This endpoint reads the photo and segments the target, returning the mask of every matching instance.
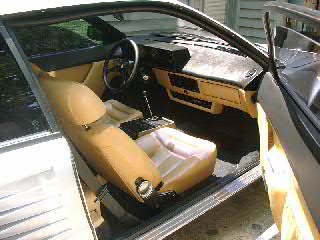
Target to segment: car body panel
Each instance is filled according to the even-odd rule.
[[[64,234],[71,239],[96,239],[84,201],[79,179],[73,161],[73,157],[67,142],[59,133],[47,135],[19,142],[2,144],[0,150],[0,161],[11,161],[0,169],[0,206],[6,206],[4,215],[0,210],[0,236],[11,237],[22,232],[28,237],[32,238],[33,234],[38,234],[37,230],[58,224],[56,232],[44,232],[49,236],[59,236]],[[258,119],[260,134],[260,142],[261,164],[268,188],[272,210],[277,224],[281,231],[282,236],[289,238],[300,236],[307,239],[319,238],[320,214],[319,202],[320,192],[316,190],[319,179],[320,165],[299,131],[293,118],[292,108],[299,114],[299,110],[286,91],[277,81],[271,73],[266,73],[258,92]],[[42,93],[25,55],[10,28],[14,26],[26,26],[70,20],[85,15],[97,15],[103,13],[121,13],[125,11],[150,11],[168,14],[187,20],[220,37],[252,58],[266,71],[269,66],[269,60],[266,52],[254,45],[232,30],[201,13],[179,2],[158,0],[150,1],[133,0],[117,1],[69,0],[65,1],[40,2],[34,1],[24,3],[13,1],[0,10],[0,32],[5,37],[10,48],[33,90],[37,93],[37,98],[53,129],[58,130]],[[177,209],[170,214],[159,216],[149,225],[139,226],[124,239],[162,239],[245,188],[260,177],[257,166],[250,166],[244,172],[236,174],[230,181],[220,188],[214,188],[195,199],[182,209]],[[28,230],[22,223],[32,220]],[[41,205],[42,201],[50,203],[45,208]],[[248,110],[254,117],[257,112]],[[37,206],[36,213],[30,207]],[[20,199],[19,194],[28,196]],[[17,205],[20,211],[14,211]],[[40,220],[39,216],[48,216]],[[28,213],[23,212],[28,209]]]
[[[0,149],[0,158],[1,165],[0,174],[0,238],[15,239],[19,236],[25,239],[44,239],[56,237],[60,237],[66,239],[95,239],[95,234],[92,228],[82,194],[80,184],[73,161],[73,157],[66,141],[60,134],[41,133],[23,142],[14,144],[9,147]]]
[[[267,188],[271,209],[274,219],[283,239],[294,239],[296,235],[302,239],[319,239],[320,236],[314,221],[307,206],[291,168],[288,163],[288,160],[281,144],[275,130],[261,105],[258,103],[258,120],[261,144],[260,149],[261,157],[260,157],[262,172]]]
[[[217,22],[194,10],[187,6],[175,1],[170,2],[158,1],[119,1],[119,3],[109,1],[102,3],[83,5],[76,7],[68,7],[50,6],[46,5],[47,10],[38,10],[46,7],[39,4],[37,8],[32,8],[32,3],[30,3],[30,8],[21,9],[16,12],[3,12],[1,18],[4,24],[1,28],[1,33],[6,36],[11,50],[14,54],[20,67],[27,77],[29,83],[38,94],[38,101],[42,103],[43,109],[47,110],[49,115],[52,111],[47,107],[47,103],[36,79],[32,72],[30,65],[27,64],[28,60],[13,33],[11,26],[18,24],[31,23],[25,20],[29,18],[33,21],[52,21],[55,17],[66,15],[71,18],[86,11],[94,14],[97,10],[104,12],[113,12],[127,10],[155,11],[156,12],[161,11],[168,14],[181,16],[190,20],[196,21],[212,32],[218,33],[224,38],[243,48],[247,52],[251,50],[251,55],[255,57],[262,55],[266,61],[266,54],[258,49],[252,44],[236,33]],[[180,220],[171,229],[165,229],[164,221],[168,220],[168,216],[159,217],[153,221],[153,226],[143,228],[144,234],[144,238],[153,236],[155,240],[161,238],[180,228],[187,222],[192,220],[221,203],[260,178],[256,165],[247,168],[248,174],[244,172],[238,173],[227,180],[226,187],[221,190],[220,200],[216,202],[215,197],[218,197],[219,193],[208,198],[207,192],[203,194],[196,199],[189,202],[189,209],[185,210],[184,214],[179,216]],[[86,231],[80,239],[87,239],[84,234],[90,235],[89,232],[91,225],[87,215],[81,213],[87,212],[85,206],[80,207],[78,203],[73,205],[81,209],[77,215],[80,220],[80,225],[74,225],[73,229],[78,230],[80,234],[82,228]],[[156,233],[152,230],[156,223],[161,229],[162,233]],[[137,239],[139,235],[143,235],[142,231],[130,236]],[[81,188],[78,187],[78,197],[82,198]],[[212,194],[222,186],[210,189]],[[71,208],[67,217],[72,218]],[[88,222],[86,227],[84,223],[85,216]],[[177,219],[172,216],[171,222]],[[78,181],[76,173],[74,173],[75,179]],[[240,182],[236,180],[242,175]],[[222,32],[229,34],[228,38]],[[56,125],[52,117],[53,126]],[[70,158],[63,161],[72,161]],[[67,145],[65,139],[63,144]],[[57,131],[60,128],[54,127]],[[70,204],[74,202],[70,199]],[[65,181],[66,186],[69,182]],[[33,157],[30,153],[28,156]],[[76,4],[73,0],[72,4]],[[75,190],[71,193],[75,194]],[[60,187],[64,185],[60,184]]]
[[[317,89],[317,84],[318,43],[297,31],[290,30],[287,28],[277,27],[274,41],[268,36],[269,49],[271,47],[270,60],[275,52],[277,58],[276,69],[272,68],[263,79],[258,92],[258,120],[260,133],[261,163],[268,190],[271,206],[275,220],[284,238],[291,239],[302,237],[306,239],[318,239],[320,226],[320,210],[319,206],[320,192],[316,190],[320,177],[319,173],[320,169],[319,158],[319,146],[318,141],[319,135],[318,120],[310,108],[311,101],[316,101]],[[314,26],[318,29],[320,16],[319,12],[290,4],[270,2],[266,4],[266,10],[279,14],[284,19],[283,15],[308,24],[307,26]],[[268,14],[266,16],[264,25],[268,25]],[[304,99],[306,95],[311,99]],[[266,26],[267,32],[270,27]]]
[[[267,75],[263,81],[259,89],[258,100],[269,118],[274,129],[275,129],[286,154],[293,172],[300,186],[302,192],[310,208],[312,209],[311,212],[314,212],[316,221],[319,221],[320,210],[318,204],[318,199],[320,199],[320,192],[315,191],[318,185],[320,166],[305,143],[300,134],[297,130],[293,122],[286,103],[279,86],[274,81],[274,80]]]

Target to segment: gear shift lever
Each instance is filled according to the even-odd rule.
[[[153,115],[150,104],[149,105],[149,101],[147,96],[147,92],[145,89],[143,92],[144,98],[145,100],[149,111],[150,117],[152,120],[154,118]]]

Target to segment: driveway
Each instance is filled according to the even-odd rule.
[[[259,181],[232,199],[224,203],[216,209],[207,213],[167,238],[166,240],[215,240],[213,239],[222,240],[246,240],[255,239],[259,236],[273,224],[272,215],[269,206],[268,196],[264,188],[263,182]]]

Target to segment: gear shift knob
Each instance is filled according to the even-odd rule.
[[[144,98],[146,102],[149,112],[151,120],[152,118],[153,120],[153,115],[150,104],[149,105],[148,95],[147,97],[147,92],[145,89],[143,92]]]
[[[142,79],[146,82],[149,80],[149,76],[147,74],[143,74]]]

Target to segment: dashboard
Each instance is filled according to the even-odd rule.
[[[225,106],[236,108],[249,113],[252,117],[256,117],[256,108],[254,99],[259,78],[262,74],[263,70],[257,63],[220,39],[207,39],[203,42],[191,35],[175,37],[158,34],[156,36],[145,38],[133,39],[138,43],[141,55],[141,63],[145,66],[151,68],[159,84],[166,88],[167,94],[171,100],[214,114],[220,114]]]
[[[225,106],[236,108],[249,113],[252,117],[256,117],[255,94],[264,70],[258,64],[248,57],[219,38],[207,37],[200,37],[196,35],[181,33],[157,33],[153,34],[135,36],[129,38],[136,42],[140,51],[140,67],[148,72],[152,72],[159,84],[166,88],[169,98],[174,101],[214,114],[220,114]],[[102,71],[103,63],[110,51],[112,45],[101,45],[93,47],[30,57],[29,60],[47,72],[70,72],[75,72],[71,69],[85,69],[94,63],[102,63],[94,65],[97,73],[92,74],[99,76]],[[79,78],[77,81],[82,82]]]
[[[255,81],[256,77],[262,73],[263,69],[254,61],[235,48],[231,47],[228,43],[218,38],[209,37],[201,37],[191,34],[168,34],[160,33],[134,38],[132,39],[137,42],[141,51],[141,60],[146,65],[152,64],[152,67],[189,75],[227,84],[233,85],[246,90],[252,90],[256,89]]]

